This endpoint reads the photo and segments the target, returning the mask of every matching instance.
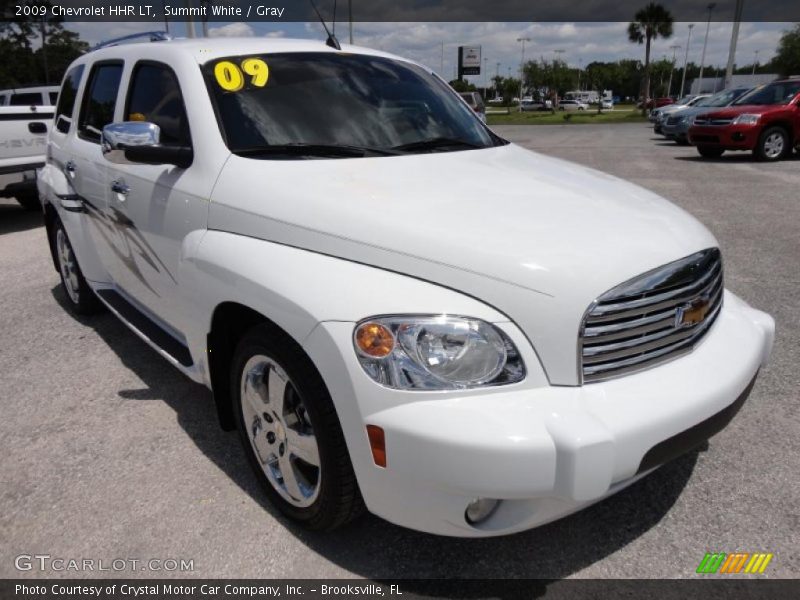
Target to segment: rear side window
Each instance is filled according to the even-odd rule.
[[[83,99],[78,126],[78,131],[80,136],[90,141],[99,143],[102,130],[104,126],[113,122],[117,93],[119,88],[122,70],[122,63],[102,63],[97,65],[92,69]]]
[[[65,77],[62,87],[61,92],[56,111],[56,129],[63,133],[68,133],[73,119],[73,113],[77,96],[78,89],[84,69],[84,65],[78,65],[70,70]]]
[[[166,145],[190,146],[191,144],[185,107],[178,81],[172,69],[163,64],[148,62],[138,64],[133,72],[124,119],[131,121],[146,121],[159,125],[161,132],[160,143]]]
[[[57,101],[58,93],[56,92],[50,92],[49,95],[49,104],[54,107]]]
[[[0,106],[5,106],[6,102],[6,97],[7,96],[3,95],[1,96],[0,97]]]
[[[30,106],[35,105],[37,106],[42,105],[42,94],[38,92],[33,93],[28,93],[12,94],[9,104],[13,106]]]

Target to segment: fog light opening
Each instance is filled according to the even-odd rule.
[[[465,519],[467,523],[474,526],[480,524],[488,519],[495,511],[500,504],[500,500],[487,498],[478,498],[469,503],[465,512]]]

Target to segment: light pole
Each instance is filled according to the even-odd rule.
[[[752,71],[751,76],[754,76],[758,62],[758,55],[760,50],[755,50],[755,53],[753,67]]]
[[[680,90],[679,97],[683,97],[684,93],[684,88],[685,84],[686,74],[688,63],[688,57],[689,49],[691,38],[692,30],[695,25],[693,24],[689,24],[688,27],[689,32],[688,35],[685,54],[685,58]]]
[[[516,41],[522,43],[521,57],[520,68],[520,83],[519,90],[520,88],[519,99],[520,101],[519,106],[519,110],[522,111],[523,84],[524,57],[525,55],[525,43],[531,41],[531,38],[527,37],[519,37]]]
[[[488,58],[484,57],[483,62],[484,60],[484,67],[485,89],[485,94],[487,90],[488,91],[489,84],[488,65]]]
[[[724,85],[723,89],[727,89],[731,85],[732,81],[736,50],[738,41],[740,24],[742,16],[744,0],[736,0],[734,19],[732,30],[728,59],[724,79]],[[715,86],[716,89],[716,81]]]
[[[553,67],[554,77],[555,81],[554,82],[554,105],[553,107],[554,109],[558,107],[558,91],[557,82],[556,71],[559,67],[559,56],[565,53],[565,50],[561,49],[554,49],[553,51],[556,56]]]
[[[670,97],[671,95],[671,88],[672,82],[676,61],[676,51],[682,47],[679,45],[673,45],[669,48],[673,50],[673,54],[672,65],[668,85],[668,91],[667,96]]]
[[[353,29],[352,6],[352,0],[348,0],[348,9],[349,31],[349,42],[352,46],[353,42]]]
[[[707,26],[704,43],[703,49],[701,57],[701,63],[699,76],[699,80],[698,93],[702,93],[702,82],[704,70],[704,64],[705,58],[710,27],[710,23],[713,9],[717,4],[712,2],[707,7],[709,15],[708,16]]]
[[[497,61],[496,65],[496,69],[495,90],[495,98],[498,98],[501,94],[500,95],[499,83],[500,79],[499,72],[501,63]]]

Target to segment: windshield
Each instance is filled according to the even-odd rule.
[[[738,106],[745,105],[787,105],[800,91],[800,80],[795,81],[771,83],[754,89],[737,100],[734,104]]]
[[[490,132],[447,84],[418,66],[381,57],[325,52],[306,52],[233,57],[213,60],[202,67],[226,142],[231,151],[261,158],[280,156],[279,148],[291,148],[290,158],[307,157],[299,148],[332,157],[343,158],[380,154],[435,152],[483,148],[505,143]],[[347,149],[343,152],[324,153],[325,149]]]
[[[727,106],[737,98],[746,92],[746,89],[735,89],[731,90],[726,90],[705,98],[696,104],[697,107],[722,107]]]
[[[689,104],[690,106],[691,101],[696,97],[694,97],[687,96],[680,99],[674,104],[679,105],[685,105]]]

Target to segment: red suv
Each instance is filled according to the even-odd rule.
[[[697,115],[688,131],[689,142],[697,146],[698,153],[705,157],[720,157],[725,150],[751,150],[758,160],[773,161],[789,156],[793,147],[800,146],[800,79],[779,80],[755,88],[726,108]]]

